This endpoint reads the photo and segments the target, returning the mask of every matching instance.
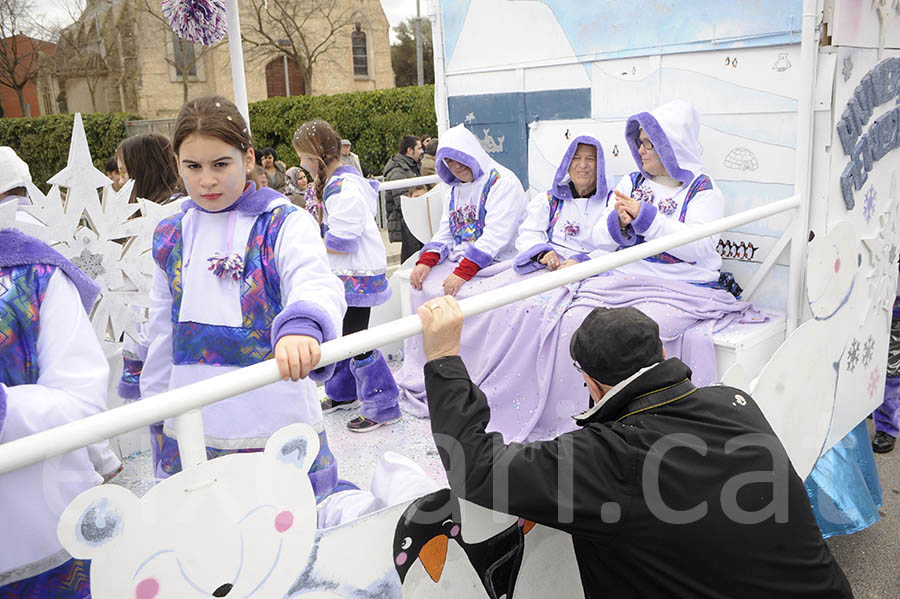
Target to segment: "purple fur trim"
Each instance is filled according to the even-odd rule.
[[[571,259],[575,259],[579,263],[587,261],[591,259],[590,255],[585,253],[578,253],[572,256],[571,255]]]
[[[471,245],[464,251],[464,257],[478,265],[481,268],[485,268],[493,263],[493,257],[489,254],[479,249],[475,245]]]
[[[630,117],[626,125],[625,136],[636,164],[641,173],[646,177],[652,177],[643,170],[641,158],[637,148],[637,143],[641,128],[645,131],[669,176],[687,185],[696,177],[691,171],[680,168],[668,137],[662,129],[655,118],[650,113],[642,112]]]
[[[334,488],[337,484],[338,479],[337,464],[334,463],[327,467],[308,474],[317,502],[332,494]]]
[[[438,264],[442,263],[447,257],[449,253],[449,248],[446,244],[442,244],[433,242],[428,242],[423,248],[420,253],[420,255],[429,252],[438,253],[440,257],[437,263]]]
[[[285,307],[276,317],[272,325],[271,336],[273,348],[284,333],[282,331],[289,321],[296,318],[301,318],[311,320],[321,328],[322,341],[326,342],[339,337],[338,332],[325,310],[312,302],[300,300],[292,303]],[[310,373],[310,378],[315,381],[324,381],[329,379],[334,371],[334,364],[317,369]]]
[[[610,235],[614,241],[623,247],[631,247],[636,241],[636,236],[628,234],[628,232],[633,230],[629,224],[624,233],[621,228],[617,211],[613,210],[607,218],[607,228]]]
[[[355,167],[351,165],[342,165],[335,170],[332,174],[332,176],[351,175],[363,178],[362,174],[357,171]],[[363,179],[376,193],[380,191],[380,186],[379,182],[373,179]]]
[[[128,402],[141,399],[140,383],[132,383],[119,379],[117,386],[117,395],[127,403]]]
[[[280,336],[293,335],[302,335],[314,338],[320,345],[323,341],[321,327],[313,319],[302,317],[297,317],[285,322],[282,326],[280,332]]]
[[[63,256],[42,241],[12,229],[0,230],[0,247],[4,248],[0,256],[0,267],[8,267],[41,264],[56,266],[64,272],[76,287],[86,312],[90,312],[100,292],[100,286]]]
[[[350,368],[356,381],[357,396],[361,402],[360,414],[366,418],[375,422],[383,422],[401,417],[399,405],[399,389],[387,364],[379,351],[375,350],[373,354],[375,358],[372,362],[361,364],[351,359]]]
[[[184,202],[182,206],[183,212],[192,207],[200,212],[215,213],[236,210],[242,214],[255,216],[266,212],[269,205],[273,200],[286,197],[274,189],[268,187],[257,190],[254,182],[250,181],[247,184],[243,192],[236,201],[224,209],[217,211],[211,211],[204,208],[191,199]]]
[[[603,198],[607,195],[607,189],[605,171],[605,162],[603,150],[599,141],[593,137],[584,135],[574,139],[566,151],[554,176],[552,188],[552,193],[554,197],[565,200],[573,198],[569,184],[563,182],[567,175],[573,158],[579,144],[591,145],[597,149],[596,174],[596,189],[589,199]]]
[[[389,287],[381,292],[375,293],[355,294],[346,296],[346,302],[349,307],[374,307],[386,303],[390,298],[392,294],[392,289]]]
[[[7,397],[6,386],[0,382],[0,434],[2,434],[3,427],[5,420],[7,409]]]
[[[335,235],[330,231],[325,234],[324,242],[326,247],[335,251],[343,253],[353,253],[358,250],[360,242],[360,238],[358,237],[352,239],[342,238]]]
[[[541,244],[537,244],[526,250],[518,254],[514,259],[514,269],[519,274],[526,274],[545,267],[534,259],[539,253],[553,250],[552,246],[546,243]]]
[[[645,202],[641,202],[638,217],[632,221],[631,225],[637,233],[642,234],[652,225],[658,213],[658,207]]]
[[[450,186],[461,182],[451,171],[444,161],[445,158],[449,158],[463,164],[471,169],[473,174],[473,181],[478,179],[484,174],[480,165],[476,159],[469,155],[459,150],[450,147],[438,148],[435,158],[435,164],[436,172],[441,179]]]

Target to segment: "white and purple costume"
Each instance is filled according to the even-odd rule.
[[[452,188],[448,209],[442,215],[438,231],[421,251],[421,257],[433,252],[437,257],[436,264],[426,278],[423,288],[421,301],[416,301],[414,292],[413,305],[417,306],[425,299],[443,294],[442,283],[451,272],[461,273],[462,266],[456,264],[468,262],[479,275],[490,276],[494,271],[481,272],[493,264],[515,257],[515,241],[518,229],[525,217],[527,199],[521,184],[513,172],[490,158],[473,134],[460,124],[442,134],[436,156],[436,171],[439,177]],[[470,168],[474,179],[465,184],[455,177],[444,161],[452,159]]]
[[[44,243],[13,230],[1,230],[0,235],[0,444],[5,443],[105,411],[109,366],[87,316],[99,292],[98,286],[75,266]],[[101,482],[87,447],[0,476],[0,597],[89,597],[88,561],[72,559],[56,538],[57,520],[69,502],[81,492]]]
[[[325,243],[326,247],[341,253],[328,253],[328,259],[332,270],[343,282],[347,305],[354,307],[371,307],[386,303],[392,294],[386,278],[386,250],[375,220],[378,210],[378,183],[364,179],[352,166],[340,166],[326,182],[323,193],[324,222],[326,226]]]
[[[342,280],[348,309],[342,327],[343,335],[355,333],[368,327],[370,308],[384,303],[391,297],[391,289],[386,278],[386,253],[383,241],[375,220],[378,210],[378,182],[365,180],[353,166],[344,165],[337,168],[326,183],[323,193],[323,212],[326,229],[324,240],[332,271]],[[326,382],[325,389],[330,400],[336,404],[352,402],[358,398],[361,402],[360,415],[373,423],[387,423],[401,418],[397,388],[390,370],[381,353],[377,350],[335,363],[333,376]]]
[[[551,189],[532,198],[527,207],[527,217],[520,227],[516,241],[517,254],[514,264],[515,270],[522,275],[544,267],[538,260],[541,253],[553,251],[563,260],[573,259],[582,262],[591,258],[591,253],[597,249],[592,238],[593,225],[606,213],[608,193],[605,180],[605,165],[602,147],[599,141],[589,136],[578,136],[569,146],[555,174]],[[570,165],[579,144],[594,146],[596,150],[596,188],[588,197],[576,197],[569,173]]]
[[[285,334],[309,335],[323,342],[338,337],[345,304],[341,281],[331,273],[316,223],[303,211],[298,210],[281,194],[269,188],[257,190],[250,182],[236,202],[221,212],[208,212],[189,200],[184,203],[182,212],[160,222],[153,236],[153,255],[156,265],[150,298],[149,347],[139,382],[144,402],[158,394],[271,358],[275,344]],[[321,451],[309,474],[318,497],[326,496],[337,481],[336,463],[327,446],[315,384],[307,378],[296,382],[280,381],[202,408],[208,456],[262,449],[271,433],[293,422],[305,422],[319,431]],[[166,420],[157,475],[164,476],[180,470],[173,420]],[[328,378],[331,368],[312,373],[312,378]]]

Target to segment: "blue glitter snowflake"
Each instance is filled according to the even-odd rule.
[[[863,208],[863,214],[868,224],[875,213],[875,204],[877,197],[877,192],[873,186],[870,186],[866,193]]]

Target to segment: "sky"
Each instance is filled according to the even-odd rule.
[[[82,0],[32,0],[38,14],[45,18],[44,23],[53,22],[63,26],[69,24],[71,20],[63,6],[73,5]],[[416,0],[381,0],[382,7],[392,28],[407,19],[416,15]],[[428,0],[421,0],[421,9],[424,13]],[[391,34],[392,42],[396,41],[392,29]]]

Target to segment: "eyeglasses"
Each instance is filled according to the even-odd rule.
[[[649,138],[642,139],[638,138],[635,143],[636,146],[639,150],[642,146],[646,150],[654,150],[654,145]]]
[[[578,362],[573,360],[573,366],[579,373],[587,375],[586,374],[586,372]]]

